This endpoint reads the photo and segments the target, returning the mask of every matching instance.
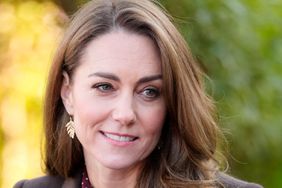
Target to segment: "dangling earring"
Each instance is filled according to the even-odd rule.
[[[161,146],[159,144],[157,147],[157,150],[161,150]]]
[[[69,121],[65,126],[67,130],[68,135],[73,139],[75,134],[74,123],[70,115],[70,120]]]

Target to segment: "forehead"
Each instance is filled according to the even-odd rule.
[[[122,30],[116,30],[109,33],[100,36],[92,40],[85,49],[82,57],[80,61],[81,65],[80,66],[85,68],[89,71],[104,69],[103,71],[107,71],[109,69],[114,71],[118,71],[118,69],[124,68],[136,70],[137,69],[142,69],[150,72],[159,73],[161,72],[161,65],[159,51],[153,40],[146,36]]]

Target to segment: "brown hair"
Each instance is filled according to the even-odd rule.
[[[77,138],[73,140],[68,137],[65,126],[68,120],[68,115],[61,100],[60,93],[63,78],[62,74],[64,70],[71,76],[78,65],[83,52],[88,43],[96,37],[117,29],[124,29],[128,31],[148,36],[154,41],[159,50],[161,58],[164,87],[164,93],[167,111],[167,116],[160,140],[161,150],[155,150],[150,154],[137,182],[137,187],[178,187],[215,185],[214,172],[218,169],[214,158],[217,145],[217,136],[219,132],[214,117],[214,107],[212,102],[206,94],[201,80],[202,74],[191,54],[184,39],[172,23],[167,13],[155,2],[148,0],[95,0],[89,2],[76,13],[72,20],[56,53],[50,72],[46,93],[44,119],[45,126],[46,146],[45,164],[48,174],[70,177],[84,166],[82,147]]]

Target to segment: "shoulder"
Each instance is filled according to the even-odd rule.
[[[221,184],[226,188],[264,188],[261,185],[253,183],[248,182],[241,180],[238,179],[230,176],[224,173],[220,173],[222,172],[218,173],[218,179],[220,183]]]
[[[78,172],[74,177],[66,178],[66,179],[62,177],[58,176],[54,176],[48,175],[32,179],[28,180],[22,180],[16,183],[13,188],[51,188],[49,187],[56,188],[75,188],[80,187],[81,179],[81,173]]]
[[[64,184],[64,179],[62,177],[56,176],[50,176],[46,175],[48,176],[44,176],[28,180],[22,180],[18,182],[14,185],[14,188],[46,188],[50,187],[57,188],[62,187],[63,182]]]
[[[64,178],[57,176],[50,176],[46,175],[48,176],[44,176],[28,180],[22,180],[16,183],[13,188],[47,188],[51,187],[54,188],[58,188],[62,187],[62,186],[64,182]]]
[[[40,177],[32,179],[26,180],[21,180],[16,183],[13,187],[14,188],[48,188],[52,187],[53,188],[76,188],[80,187],[82,175],[81,170],[78,170],[77,173],[75,173],[73,177],[65,178],[58,176],[47,175]]]

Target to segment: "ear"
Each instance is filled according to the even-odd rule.
[[[64,70],[63,75],[63,80],[61,88],[61,97],[66,110],[67,111],[69,115],[73,115],[73,102],[72,93],[72,89],[69,76]]]

